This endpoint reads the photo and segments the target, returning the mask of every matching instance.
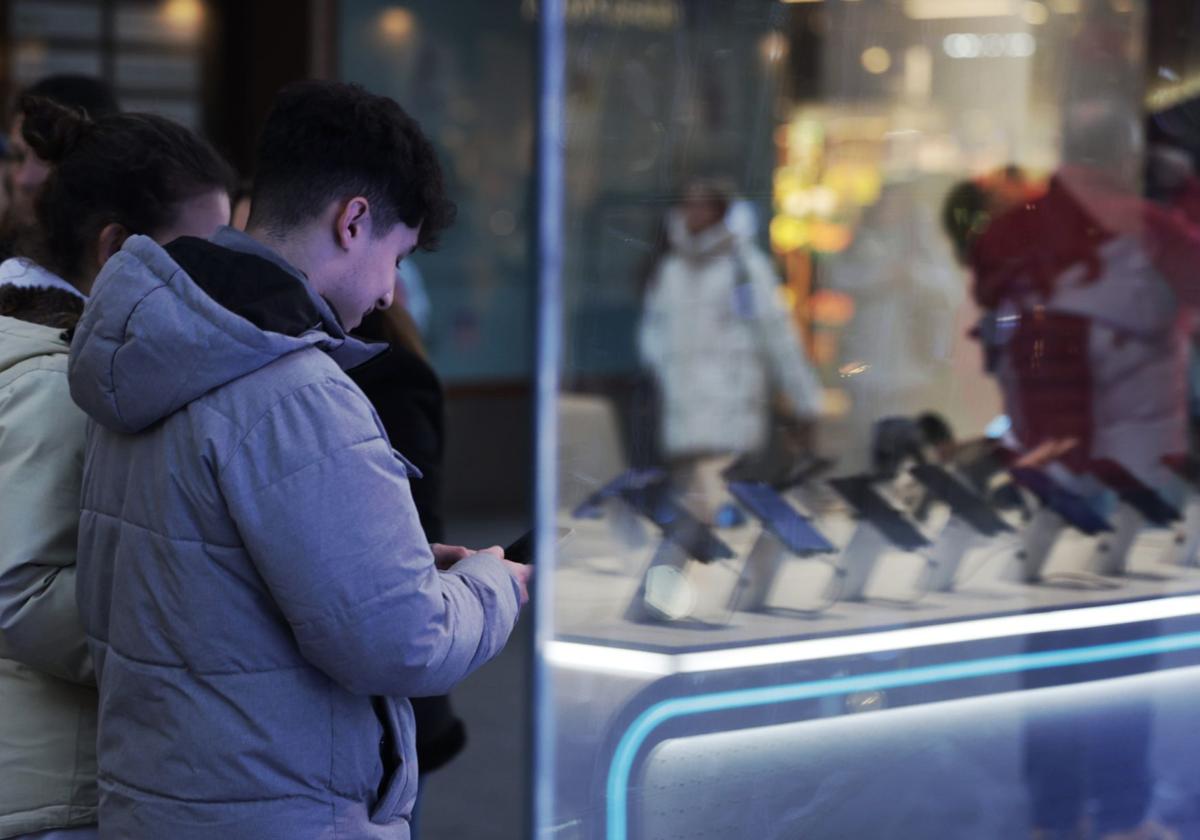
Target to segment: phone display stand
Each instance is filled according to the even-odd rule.
[[[630,504],[625,494],[627,490],[665,481],[667,476],[662,470],[651,468],[647,469],[631,469],[621,474],[597,490],[572,511],[572,516],[578,519],[605,519],[610,523],[613,533],[625,548],[636,550],[645,547],[650,541],[651,537],[642,517]]]
[[[745,560],[729,602],[729,611],[763,611],[784,562],[790,558],[800,559],[836,552],[836,548],[810,524],[809,520],[794,509],[775,488],[764,483],[731,481],[727,485],[732,496],[762,524],[762,530]]]
[[[1164,564],[1195,568],[1200,566],[1200,495],[1192,494],[1183,505],[1182,520],[1161,559]]]
[[[1111,535],[1098,541],[1090,569],[1097,574],[1108,577],[1123,576],[1128,572],[1128,560],[1135,541],[1147,524],[1142,514],[1131,505],[1121,502],[1117,506],[1111,518],[1114,530]]]
[[[1118,504],[1111,518],[1113,533],[1099,541],[1092,563],[1092,571],[1103,576],[1122,576],[1128,574],[1130,559],[1139,536],[1148,530],[1169,528],[1182,517],[1179,511],[1163,499],[1154,489],[1142,482],[1116,461],[1102,459],[1093,465],[1092,474],[1118,495]]]
[[[1181,522],[1176,525],[1174,538],[1165,550],[1161,558],[1162,564],[1189,567],[1200,567],[1200,460],[1192,456],[1169,456],[1162,459],[1170,472],[1173,495],[1182,499]]]
[[[707,527],[688,512],[678,500],[665,475],[651,476],[645,481],[631,482],[618,492],[631,509],[658,527],[663,536],[641,578],[641,583],[626,613],[628,620],[675,621],[689,617],[696,600],[690,568],[693,561],[704,563],[733,558],[735,553]]]
[[[1018,571],[1018,580],[1027,583],[1037,583],[1043,581],[1043,574],[1048,560],[1063,533],[1067,527],[1062,517],[1048,507],[1042,507],[1035,512],[1022,531],[1021,538],[1021,547],[1018,553],[1019,564]]]
[[[930,554],[932,565],[928,583],[929,591],[948,592],[954,589],[963,558],[970,552],[986,543],[992,537],[982,535],[964,520],[953,513],[934,540]]]
[[[875,491],[871,477],[856,476],[829,480],[830,486],[844,498],[860,519],[842,555],[840,568],[842,575],[840,601],[861,601],[865,599],[865,590],[879,559],[888,551],[916,552],[927,548],[929,543],[916,527],[900,512]]]
[[[933,464],[924,464],[911,468],[911,474],[936,500],[946,505],[950,512],[950,517],[934,541],[930,554],[932,563],[928,586],[930,591],[947,592],[953,590],[962,561],[966,554],[1001,535],[1011,533],[1013,529],[999,515],[985,499],[947,470]]]
[[[1010,474],[1016,483],[1026,489],[1037,499],[1041,506],[1033,515],[1024,530],[1022,537],[1020,576],[1026,584],[1044,581],[1047,564],[1063,532],[1070,527],[1089,537],[1096,537],[1113,531],[1112,526],[1095,510],[1087,499],[1065,486],[1045,471],[1029,467],[1010,468]]]

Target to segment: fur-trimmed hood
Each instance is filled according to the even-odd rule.
[[[0,285],[0,377],[11,371],[13,375],[31,365],[41,366],[64,367],[69,346],[65,331],[72,329],[82,313],[83,299],[59,289]]]
[[[62,329],[69,329],[75,326],[83,311],[84,301],[80,296],[57,288],[45,287],[26,287],[0,284],[0,316],[5,316],[35,324]]]

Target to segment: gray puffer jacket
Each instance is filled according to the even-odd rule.
[[[404,697],[442,694],[501,649],[518,617],[518,588],[502,563],[488,554],[466,558],[446,574],[436,571],[412,503],[405,460],[393,452],[371,406],[343,372],[379,351],[346,336],[331,311],[294,269],[246,235],[225,228],[210,242],[184,238],[163,249],[145,237],[132,237],[101,273],[70,350],[71,396],[92,418],[84,466],[79,552],[79,602],[99,681],[100,824],[103,837],[244,840],[328,838],[406,838],[417,781],[411,709]]]

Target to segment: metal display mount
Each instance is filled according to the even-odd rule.
[[[667,480],[666,473],[658,468],[628,469],[595,491],[572,511],[572,517],[579,519],[608,519],[619,540],[627,547],[635,549],[643,547],[649,542],[650,536],[641,516],[629,503],[624,494],[627,489],[645,486]]]
[[[658,527],[662,534],[662,539],[641,577],[641,583],[626,613],[628,620],[676,621],[687,617],[688,609],[665,608],[656,590],[655,580],[668,580],[682,591],[691,588],[689,567],[692,562],[710,563],[716,560],[733,558],[735,553],[706,526],[688,512],[676,497],[665,474],[644,475],[643,480],[628,482],[618,492],[629,508]],[[683,600],[684,593],[674,601]]]
[[[928,586],[930,591],[947,592],[953,590],[963,557],[970,551],[1001,535],[1014,532],[1012,528],[1000,517],[989,503],[969,486],[952,475],[948,470],[934,464],[922,464],[911,468],[910,473],[932,496],[950,509],[951,516],[934,541],[931,553],[932,565]]]
[[[1099,544],[1093,560],[1093,571],[1104,576],[1123,576],[1129,573],[1129,555],[1139,535],[1145,530],[1167,528],[1183,518],[1180,511],[1166,501],[1152,488],[1128,471],[1124,466],[1113,460],[1103,459],[1094,462],[1088,471],[1118,496],[1118,505],[1112,517],[1113,533]]]
[[[761,522],[762,529],[744,563],[730,598],[729,611],[762,611],[784,563],[790,556],[801,559],[836,552],[836,547],[814,528],[808,519],[793,508],[775,487],[762,482],[729,481],[727,486],[731,494],[747,511]]]
[[[1200,458],[1190,455],[1164,456],[1163,462],[1175,479],[1179,496],[1183,498],[1182,521],[1174,539],[1164,552],[1163,563],[1170,565],[1178,565],[1186,567],[1200,567]]]
[[[1023,534],[1023,546],[1019,555],[1021,562],[1021,579],[1027,583],[1042,583],[1046,564],[1063,531],[1069,526],[1088,536],[1095,536],[1114,531],[1111,526],[1090,504],[1086,499],[1063,486],[1044,471],[1030,467],[1013,467],[1009,472],[1015,482],[1029,491],[1041,503],[1041,508],[1034,513]]]
[[[890,504],[874,489],[872,477],[862,475],[829,480],[829,484],[851,507],[858,516],[859,521],[842,555],[841,567],[843,574],[840,597],[844,601],[861,601],[865,599],[865,589],[879,559],[885,552],[896,549],[906,552],[916,552],[928,547],[930,543],[904,515]]]

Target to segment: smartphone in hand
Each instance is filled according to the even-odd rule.
[[[504,549],[505,559],[521,564],[531,564],[534,559],[534,530],[529,530]],[[557,540],[559,544],[573,532],[571,528],[559,528],[557,534]]]

